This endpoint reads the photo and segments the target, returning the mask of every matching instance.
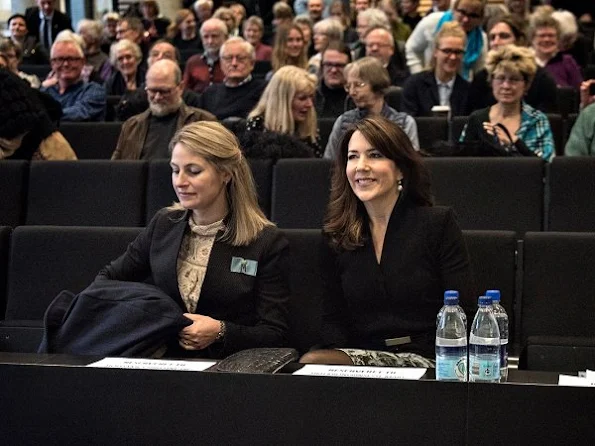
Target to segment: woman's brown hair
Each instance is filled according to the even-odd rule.
[[[367,220],[367,214],[363,204],[354,193],[349,183],[346,173],[347,157],[349,143],[353,134],[357,131],[376,149],[386,157],[394,162],[403,174],[403,189],[399,200],[405,199],[418,206],[433,206],[429,173],[422,161],[421,155],[415,151],[409,138],[398,125],[381,116],[370,116],[356,123],[346,132],[341,141],[338,155],[335,161],[331,183],[330,201],[327,210],[323,231],[330,239],[332,245],[338,249],[352,250],[363,245],[364,237],[364,225]]]

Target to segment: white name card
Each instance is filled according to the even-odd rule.
[[[108,357],[88,365],[86,367],[105,368],[132,369],[161,370],[184,371],[203,371],[217,363],[214,361],[192,361],[170,360],[151,359],[131,358]]]
[[[406,368],[384,367],[360,366],[342,366],[320,365],[308,364],[293,373],[293,375],[316,376],[338,377],[361,378],[390,379],[413,380],[419,380],[425,374],[427,369],[423,368]]]

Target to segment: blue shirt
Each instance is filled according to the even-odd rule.
[[[106,96],[104,88],[96,83],[79,81],[76,84],[69,86],[63,94],[59,94],[59,85],[57,84],[51,87],[42,89],[60,103],[63,112],[62,121],[102,121],[105,119],[106,107]]]

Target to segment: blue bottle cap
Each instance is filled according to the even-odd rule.
[[[489,296],[480,296],[478,300],[478,305],[491,305],[492,303],[492,298]]]
[[[486,296],[491,297],[492,301],[492,303],[495,303],[500,302],[501,298],[500,291],[498,290],[487,290],[485,294]]]
[[[454,300],[456,300],[456,303],[458,303],[459,294],[458,291],[454,290],[446,290],[444,293],[444,303],[447,304],[455,304]]]

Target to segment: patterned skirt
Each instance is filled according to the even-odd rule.
[[[426,358],[420,355],[413,353],[395,353],[382,351],[359,349],[339,348],[338,350],[348,355],[349,357],[356,366],[373,366],[398,367],[435,368],[435,360]]]

